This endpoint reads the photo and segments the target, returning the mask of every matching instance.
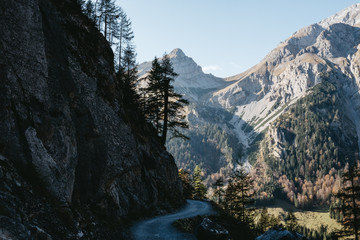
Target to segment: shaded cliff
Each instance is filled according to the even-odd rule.
[[[0,0],[0,155],[0,236],[13,236],[13,239],[28,239],[46,235],[46,239],[119,239],[124,229],[124,223],[127,219],[154,213],[160,210],[169,210],[182,204],[182,188],[177,175],[177,168],[172,157],[158,141],[151,128],[142,122],[132,109],[123,109],[122,92],[115,91],[116,81],[113,65],[113,54],[107,42],[88,19],[83,15],[74,0]]]

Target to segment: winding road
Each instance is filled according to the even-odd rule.
[[[134,225],[131,230],[134,240],[173,240],[194,240],[197,238],[193,235],[188,233],[183,233],[178,230],[171,224],[178,219],[187,218],[199,215],[206,215],[214,213],[211,204],[207,202],[191,200],[187,200],[187,204],[184,208],[177,212],[172,214],[157,217],[140,222]]]

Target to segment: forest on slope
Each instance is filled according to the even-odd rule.
[[[254,177],[262,171],[268,181],[258,183],[258,190],[263,194],[258,197],[269,196],[287,199],[297,207],[306,208],[312,208],[318,205],[329,205],[331,196],[337,193],[340,187],[340,177],[343,171],[355,163],[358,150],[358,141],[355,128],[351,120],[345,116],[341,98],[335,83],[331,82],[329,77],[323,77],[322,82],[309,90],[306,96],[291,106],[277,119],[271,124],[266,135],[259,145],[259,153],[254,153],[256,161],[254,165]]]

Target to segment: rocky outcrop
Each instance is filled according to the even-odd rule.
[[[197,232],[197,239],[200,240],[227,240],[231,239],[230,235],[228,230],[216,223],[212,221],[208,218],[204,218],[199,226],[198,225]]]
[[[153,213],[161,209],[168,210],[180,205],[182,201],[181,185],[177,175],[177,168],[172,157],[158,141],[151,127],[142,122],[132,109],[124,109],[122,93],[115,90],[116,80],[113,65],[113,54],[107,42],[90,21],[82,14],[78,5],[73,0],[40,0],[14,1],[0,0],[0,79],[0,153],[6,161],[7,170],[2,171],[6,173],[10,172],[0,190],[0,196],[5,197],[6,201],[0,201],[0,221],[8,223],[1,226],[0,234],[11,234],[25,240],[28,236],[43,232],[49,235],[49,239],[75,239],[83,237],[101,239],[118,239],[125,227],[121,223],[126,219]],[[11,229],[13,225],[19,226],[16,231]]]

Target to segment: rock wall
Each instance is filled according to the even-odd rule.
[[[113,67],[113,54],[107,42],[90,21],[81,12],[74,0],[0,0],[0,144],[1,168],[8,176],[0,175],[3,180],[0,189],[0,222],[6,217],[8,224],[0,224],[0,234],[12,234],[16,238],[16,230],[33,237],[43,231],[52,239],[76,239],[80,237],[102,239],[119,239],[119,233],[124,231],[124,220],[154,213],[160,210],[169,210],[182,204],[182,188],[177,175],[177,168],[172,157],[158,141],[150,126],[142,122],[136,112],[123,108],[122,92],[115,91],[116,79]],[[41,218],[44,214],[51,217]]]

